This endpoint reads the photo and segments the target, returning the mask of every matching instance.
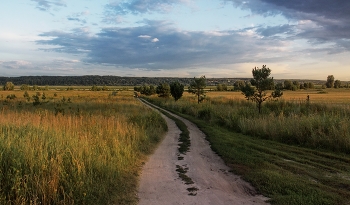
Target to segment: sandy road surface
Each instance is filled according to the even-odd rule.
[[[190,133],[191,146],[190,151],[183,155],[184,160],[178,160],[178,139],[181,132],[177,127],[174,121],[163,115],[168,125],[168,131],[165,138],[161,143],[155,152],[146,163],[143,168],[140,180],[138,196],[140,200],[139,204],[153,205],[188,204],[196,204],[200,205],[211,204],[215,205],[224,204],[240,205],[257,204],[268,204],[265,197],[260,195],[256,195],[254,189],[246,182],[239,177],[231,173],[220,157],[215,154],[210,148],[209,144],[205,139],[204,134],[199,130],[197,126],[187,120],[175,115],[172,115],[182,120],[187,126]],[[189,170],[185,174],[192,179],[194,184],[186,185],[184,181],[180,178],[176,169],[177,165]],[[197,188],[197,191],[189,192],[187,188]]]

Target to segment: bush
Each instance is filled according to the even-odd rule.
[[[11,100],[16,99],[16,95],[15,94],[11,94],[6,97],[6,98]]]
[[[211,108],[207,107],[204,108],[199,110],[198,113],[198,118],[203,120],[210,121],[211,119],[212,112],[213,112]]]
[[[3,90],[14,90],[14,84],[11,82],[6,82],[6,83],[3,88]]]

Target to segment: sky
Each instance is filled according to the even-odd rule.
[[[252,69],[264,65],[271,69],[271,76],[277,79],[306,79],[325,80],[329,74],[342,81],[350,81],[350,1],[345,0],[191,0],[13,0],[1,2],[0,10],[0,76],[34,76],[47,75],[51,76],[104,75],[113,75],[127,77],[199,77],[204,75],[208,78],[250,78]]]

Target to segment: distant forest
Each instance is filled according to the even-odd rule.
[[[189,85],[193,78],[182,78],[160,77],[131,77],[109,76],[87,75],[85,76],[32,76],[10,77],[0,77],[0,85],[4,85],[8,82],[11,82],[15,85],[22,85],[24,84],[34,86],[32,85],[44,86],[48,85],[49,86],[79,86],[94,86],[92,85],[101,86],[138,86],[146,84],[153,85],[157,85],[160,83],[169,83],[173,82],[178,81],[182,84]],[[207,86],[214,86],[220,84],[225,84],[228,86],[232,86],[234,82],[239,80],[248,81],[251,79],[249,78],[207,78]],[[321,84],[326,81],[310,80],[297,80],[300,81],[305,81],[312,82],[316,84]],[[282,82],[284,80],[274,80],[278,82]]]

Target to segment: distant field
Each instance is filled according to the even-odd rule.
[[[342,104],[350,102],[350,89],[346,88],[336,89],[314,89],[291,91],[283,91],[283,95],[281,99],[288,101],[302,101],[306,100],[308,94],[312,103],[331,103]],[[222,97],[234,99],[244,99],[244,97],[240,91],[215,91],[216,87],[214,86],[207,86],[206,90],[208,97]],[[87,95],[87,91],[91,90],[92,86],[48,86],[49,91],[42,90],[38,90],[41,92],[62,92],[63,96],[67,89],[73,89],[78,94],[81,90],[80,95]],[[109,91],[98,91],[101,92],[123,91],[133,91],[135,86],[105,86]],[[15,91],[2,91],[4,97],[5,93],[17,92],[25,92],[20,90],[20,86],[15,86]],[[191,95],[186,92],[184,92],[184,96]],[[33,94],[38,91],[27,91]],[[38,86],[44,90],[45,86]],[[232,86],[228,86],[228,89],[232,89]],[[103,88],[103,86],[96,86],[99,88]],[[93,94],[96,95],[97,93]]]
[[[92,86],[37,86],[43,90],[47,87],[49,91],[65,91],[68,89],[78,90],[85,91],[91,90]],[[134,88],[134,86],[105,86],[107,88],[111,91],[116,90],[127,90],[132,91]],[[13,89],[16,91],[20,91],[20,87],[22,87],[18,85]],[[99,88],[103,88],[104,86],[96,86]],[[30,87],[32,87],[31,85]]]
[[[283,91],[283,95],[281,98],[282,100],[298,102],[302,101],[306,101],[308,94],[310,97],[310,102],[313,103],[326,103],[333,104],[331,103],[340,104],[345,104],[350,103],[350,89],[340,88],[342,89],[311,89],[307,90],[289,91]],[[219,97],[223,97],[233,99],[245,99],[241,92],[235,92],[229,91],[225,92],[209,91],[211,92],[207,92],[207,96],[212,98]]]

